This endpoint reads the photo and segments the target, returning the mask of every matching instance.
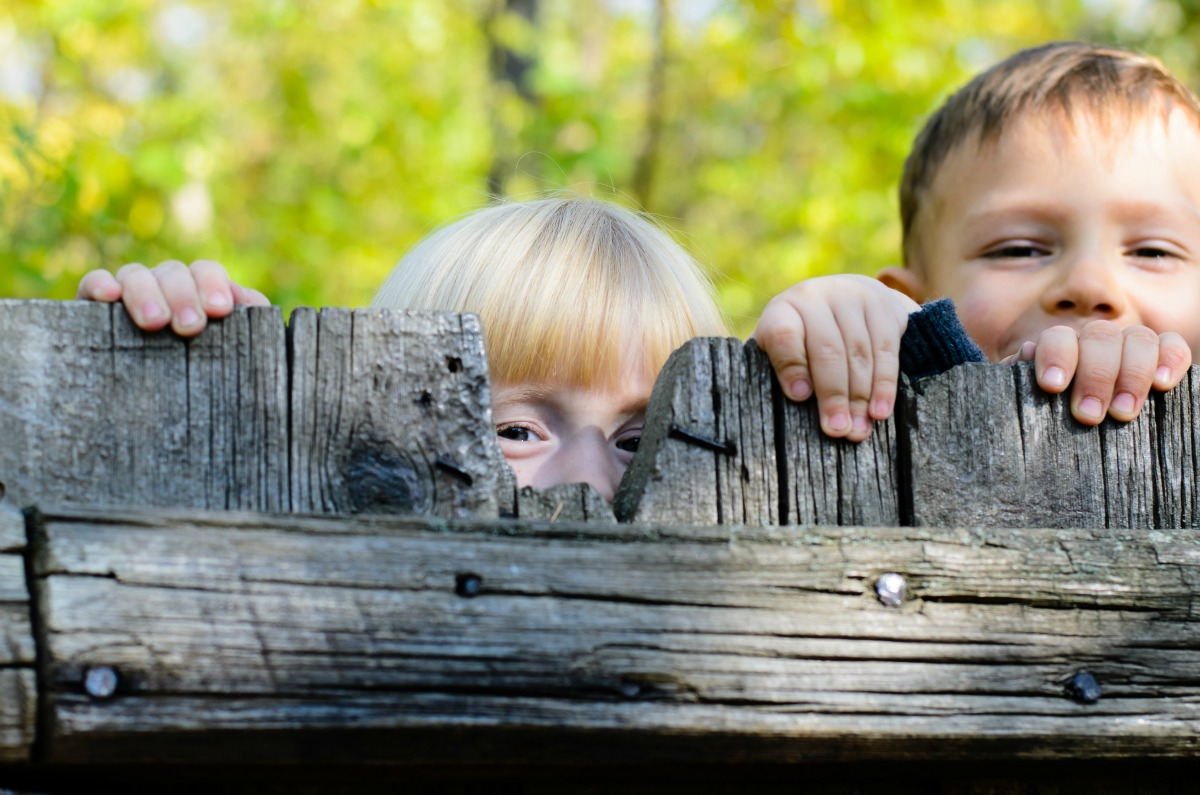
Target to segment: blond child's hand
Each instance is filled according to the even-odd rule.
[[[920,308],[912,299],[867,276],[837,275],[806,280],[781,293],[767,304],[752,336],[769,357],[787,396],[800,402],[816,394],[821,426],[826,435],[860,441],[870,436],[873,420],[885,420],[893,411],[898,386],[900,341],[907,326],[908,315]]]
[[[159,330],[168,325],[180,336],[195,336],[205,328],[208,318],[224,317],[231,312],[235,304],[258,306],[270,305],[263,293],[233,283],[222,265],[210,260],[199,260],[188,266],[173,259],[150,269],[140,264],[126,264],[114,275],[104,270],[93,270],[81,278],[76,299],[106,302],[122,301],[135,325],[146,331]]]
[[[1138,415],[1151,388],[1163,391],[1171,389],[1181,381],[1192,361],[1192,352],[1181,336],[1173,332],[1158,334],[1144,326],[1121,327],[1112,321],[1095,320],[1077,330],[1068,326],[1056,326],[1043,331],[1036,343],[1026,341],[1016,353],[1001,361],[1008,364],[1018,361],[1034,361],[1036,378],[1040,387],[1050,393],[1062,393],[1072,381],[1070,406],[1072,415],[1084,425],[1097,425],[1108,415],[1121,422],[1130,421]]]

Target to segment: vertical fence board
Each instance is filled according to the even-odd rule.
[[[869,439],[856,443],[826,438],[821,432],[815,399],[797,403],[784,399],[780,393],[782,426],[780,459],[783,465],[781,480],[787,509],[780,524],[822,524],[872,526],[897,525],[901,523],[898,500],[896,427],[893,419],[878,423]]]
[[[646,424],[639,450],[614,499],[614,513],[623,521],[761,525],[778,523],[778,470],[775,458],[773,403],[769,363],[761,352],[734,339],[705,338],[690,341],[671,356],[658,379],[647,413]]]
[[[491,422],[490,393],[480,325],[477,316],[440,313],[301,308],[292,315],[290,329],[293,364],[291,458],[293,511],[329,513],[417,513],[455,518],[499,516],[503,461]]]
[[[122,307],[87,303],[0,300],[0,440],[0,479],[13,505],[129,505],[276,510],[286,508],[286,367],[283,324],[277,308],[241,308],[191,342],[167,332],[147,334],[134,329]]]
[[[1157,507],[1156,526],[1168,528],[1196,528],[1200,523],[1200,507],[1197,503],[1197,481],[1200,476],[1200,426],[1200,413],[1196,409],[1200,396],[1200,367],[1193,366],[1184,380],[1174,391],[1152,398],[1157,420],[1156,466],[1159,476],[1155,481]]]
[[[1194,482],[1197,474],[1193,400],[1194,372],[1182,388],[1152,400],[1136,419],[1126,424],[1107,420],[1098,428],[1085,427],[1070,416],[1068,395],[1049,395],[1036,386],[1031,363],[1012,367],[964,366],[906,389],[904,432],[910,459],[914,524],[929,526],[956,524],[996,527],[1127,527],[1134,528],[1195,526]]]
[[[24,562],[25,535],[23,517],[0,497],[0,762],[28,761],[34,738],[37,696],[34,669],[36,656]]]

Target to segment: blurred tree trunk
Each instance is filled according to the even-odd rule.
[[[526,52],[519,49],[500,35],[498,22],[507,15],[513,15],[531,28],[536,28],[539,0],[495,0],[490,16],[484,21],[489,47],[489,59],[494,101],[498,104],[504,96],[505,83],[510,84],[521,101],[533,107],[539,103],[530,78],[535,61],[531,49]],[[488,194],[494,197],[504,196],[507,176],[513,167],[512,140],[519,137],[519,131],[507,130],[498,108],[494,108],[492,119],[494,151],[487,179]]]
[[[664,118],[665,75],[667,62],[667,33],[670,15],[669,0],[655,0],[653,25],[654,49],[646,100],[646,128],[641,147],[635,167],[632,183],[632,192],[641,207],[648,209],[653,188]]]

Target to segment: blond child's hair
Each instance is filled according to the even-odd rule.
[[[1017,115],[1032,112],[1060,112],[1069,123],[1076,106],[1081,106],[1104,124],[1123,123],[1157,110],[1165,117],[1176,107],[1182,107],[1200,121],[1200,101],[1156,58],[1116,47],[1074,42],[1054,42],[1020,51],[972,79],[937,110],[918,135],[905,164],[900,189],[900,204],[906,264],[911,265],[915,218],[939,168],[954,149],[972,139],[982,145],[995,142]]]
[[[546,383],[585,387],[614,385],[631,376],[627,369],[632,354],[651,381],[673,350],[695,336],[728,336],[727,325],[714,300],[712,286],[696,262],[656,222],[617,205],[594,199],[554,198],[494,205],[469,214],[433,232],[409,251],[386,279],[371,303],[375,307],[473,312],[482,318],[492,378],[497,384]]]

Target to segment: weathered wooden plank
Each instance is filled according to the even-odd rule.
[[[640,447],[614,499],[614,512],[621,521],[708,524],[776,524],[779,520],[779,473],[776,461],[774,408],[769,360],[752,344],[744,345],[736,339],[705,338],[690,341],[672,355],[658,378],[649,406]]]
[[[776,385],[777,418],[782,430],[778,438],[781,488],[784,500],[780,524],[825,524],[870,526],[897,525],[901,523],[896,430],[894,418],[877,424],[868,440],[857,443],[825,437],[821,430],[815,400],[798,403],[785,399]],[[774,381],[773,372],[764,375]]]
[[[286,459],[287,378],[283,324],[277,308],[241,308],[191,342],[168,333],[146,334],[133,328],[121,306],[68,302],[0,300],[0,429],[0,481],[13,505],[125,505],[280,510],[287,506]]]
[[[428,744],[471,730],[532,739],[537,758],[597,762],[609,749],[637,743],[645,760],[676,758],[680,735],[703,740],[710,761],[846,758],[952,758],[968,752],[998,758],[1186,757],[1200,751],[1200,602],[1200,541],[1177,533],[1116,530],[971,530],[928,528],[694,528],[576,524],[448,524],[416,519],[331,519],[237,515],[185,517],[63,515],[45,518],[35,557],[52,734],[44,746],[48,762],[223,759],[231,746],[254,749],[258,761],[301,761],[302,749],[328,743],[327,761],[415,761],[389,732],[427,732]],[[909,594],[900,609],[885,607],[874,597],[874,583],[886,571],[906,576]],[[88,698],[80,689],[87,670],[113,666],[121,683],[111,699]],[[1083,669],[1095,674],[1103,691],[1097,704],[1068,698],[1068,682]]]
[[[25,524],[21,515],[0,496],[0,762],[15,762],[28,761],[35,735],[36,693],[34,668],[36,657],[23,553],[25,546]]]
[[[1122,424],[1109,420],[1097,428],[1084,427],[1070,416],[1067,396],[1048,395],[1036,386],[1031,363],[1009,367],[966,365],[906,389],[901,430],[910,462],[913,521],[919,525],[973,524],[982,526],[1113,527],[1196,527],[1198,519],[1195,501],[1196,476],[1200,470],[1196,460],[1195,370],[1178,390],[1154,398],[1133,422]]]
[[[499,516],[503,461],[490,417],[490,394],[480,326],[477,316],[424,312],[300,308],[292,316],[289,329],[292,349],[292,433],[291,474],[293,511],[329,513],[416,513],[459,518]]]
[[[514,517],[525,520],[576,522],[615,522],[611,505],[589,484],[561,484],[541,492],[528,486],[517,492],[517,507]]]

